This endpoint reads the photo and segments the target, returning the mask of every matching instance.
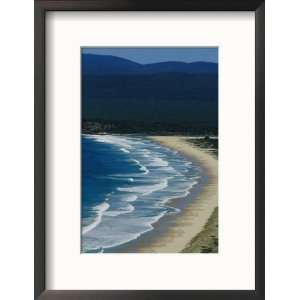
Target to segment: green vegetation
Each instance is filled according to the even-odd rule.
[[[204,137],[206,138],[193,138],[186,140],[189,142],[203,149],[207,150],[213,154],[214,156],[218,157],[218,138],[211,138],[208,136]]]
[[[186,122],[180,123],[174,122],[145,122],[141,121],[125,120],[96,120],[94,121],[82,121],[82,132],[95,134],[108,133],[133,134],[161,135],[207,135],[205,134],[213,135],[217,135],[217,128],[209,126],[206,122],[200,123]]]
[[[213,213],[207,222],[204,228],[199,234],[195,236],[182,252],[185,253],[218,253],[218,208],[215,208],[214,212]]]

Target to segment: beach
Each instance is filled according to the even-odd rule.
[[[219,71],[217,47],[190,49],[175,47],[171,49],[163,48],[94,48],[89,47],[81,50],[81,84],[82,88],[81,103],[81,233],[81,253],[218,253],[218,143]]]
[[[144,137],[113,135],[84,135],[82,139],[84,156],[83,169],[82,252],[133,253],[177,253],[181,252],[196,253],[218,253],[218,162],[216,153],[212,151],[218,147],[212,145],[212,139],[201,137],[159,136],[150,136]]]
[[[148,243],[140,243],[136,247],[136,252],[157,253],[201,252],[217,252],[217,247],[211,246],[213,238],[216,242],[218,238],[217,228],[218,224],[217,210],[218,206],[218,159],[208,152],[189,142],[185,137],[175,136],[149,136],[150,139],[160,144],[177,151],[201,165],[208,177],[208,181],[201,191],[194,193],[193,198],[178,216],[172,222],[172,226],[166,225],[164,229],[159,230],[159,226],[163,226],[163,222],[158,222],[155,226],[154,231],[160,231],[160,233],[148,239]]]

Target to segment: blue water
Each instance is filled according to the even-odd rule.
[[[196,183],[201,183],[203,172],[201,168],[177,152],[162,146],[143,137],[116,135],[82,135],[82,252],[105,252],[105,249],[112,249],[136,239],[143,234],[153,229],[153,224],[166,215],[180,213],[180,209],[173,207],[171,200],[177,198],[185,198]]]

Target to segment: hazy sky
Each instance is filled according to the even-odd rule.
[[[174,48],[176,47],[168,48],[119,48],[83,48],[82,53],[98,54],[107,55],[111,55],[120,57],[128,59],[143,64],[159,62],[166,61],[174,61],[193,62],[197,61],[214,62],[218,62],[218,47],[210,48]]]

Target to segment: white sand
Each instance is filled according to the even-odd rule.
[[[202,231],[209,218],[218,204],[218,160],[208,152],[187,142],[184,137],[174,136],[152,136],[150,138],[159,143],[180,152],[186,156],[191,158],[195,161],[198,161],[205,170],[208,177],[208,182],[203,189],[184,210],[177,218],[175,224],[164,233],[155,238],[149,245],[140,247],[138,252],[175,253],[182,251],[185,247],[198,233]]]

